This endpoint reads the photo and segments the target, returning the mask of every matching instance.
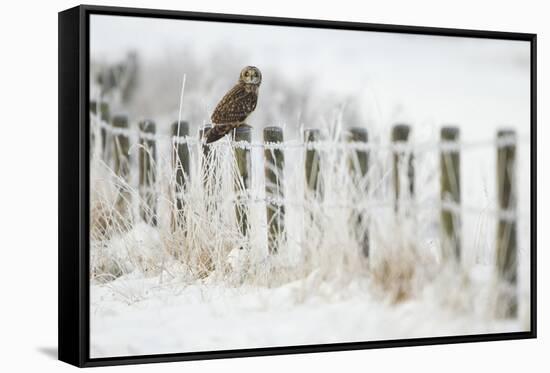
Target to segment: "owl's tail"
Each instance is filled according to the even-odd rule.
[[[215,125],[207,131],[205,132],[204,137],[206,141],[207,144],[214,142],[220,139],[230,132],[230,131],[236,126],[228,124],[222,124],[224,125],[217,124],[219,125]]]

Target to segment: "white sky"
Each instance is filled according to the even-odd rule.
[[[213,50],[227,48],[244,50],[241,65],[257,65],[263,72],[264,84],[269,82],[269,71],[274,68],[290,77],[299,77],[306,73],[314,75],[320,87],[328,92],[347,93],[361,92],[378,110],[381,122],[397,120],[396,106],[401,107],[408,120],[417,123],[457,123],[466,129],[470,128],[484,132],[485,136],[493,133],[496,126],[506,125],[515,127],[526,136],[529,132],[529,42],[449,37],[335,30],[145,18],[92,15],[91,20],[91,58],[118,59],[129,49],[136,49],[146,60],[157,58],[168,51],[191,46],[196,53],[208,56]]]

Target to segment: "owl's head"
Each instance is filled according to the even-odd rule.
[[[243,83],[250,84],[260,85],[262,78],[261,72],[260,71],[257,67],[251,66],[246,66],[246,67],[242,69],[240,74],[239,81],[239,82]]]

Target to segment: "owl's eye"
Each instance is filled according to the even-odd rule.
[[[244,75],[247,76],[249,76],[249,72],[247,70]]]

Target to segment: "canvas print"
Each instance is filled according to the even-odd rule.
[[[526,41],[192,20],[91,14],[89,21],[89,103],[90,221],[89,228],[90,358],[96,358],[309,345],[530,331],[531,166],[530,161],[530,43]]]

